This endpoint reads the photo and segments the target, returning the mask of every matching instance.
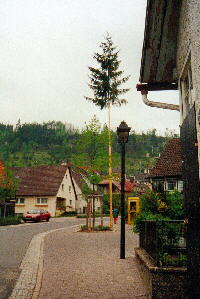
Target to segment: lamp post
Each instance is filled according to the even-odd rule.
[[[129,142],[128,141],[129,133],[131,128],[130,128],[123,120],[120,125],[117,129],[118,139],[118,141],[121,145],[121,225],[120,244],[120,259],[125,259],[125,143]]]

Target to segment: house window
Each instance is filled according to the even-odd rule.
[[[70,200],[70,206],[72,206],[72,200]]]
[[[69,192],[71,192],[71,186],[69,186]]]
[[[182,192],[183,190],[183,181],[179,180],[181,181],[178,181],[178,191]]]
[[[64,189],[64,184],[62,184],[62,192]]]
[[[45,198],[37,198],[37,204],[41,204],[41,205],[45,204],[46,205],[47,204],[47,200],[49,199]]]
[[[16,200],[16,204],[25,204],[25,199],[23,198],[17,198]]]
[[[167,181],[167,185],[166,188],[167,186],[166,190],[169,191],[174,191],[174,188],[175,190],[177,186],[175,185],[177,185],[175,180],[170,180],[172,181]]]
[[[164,185],[164,181],[159,180],[157,181],[153,181],[152,183],[152,187],[154,192],[162,192],[160,193],[164,192],[164,188],[165,190]]]

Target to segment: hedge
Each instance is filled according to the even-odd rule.
[[[21,223],[21,217],[19,216],[10,216],[3,218],[4,217],[0,217],[0,226],[12,225],[16,225]]]

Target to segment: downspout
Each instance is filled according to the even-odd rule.
[[[147,98],[148,90],[144,89],[142,90],[141,91],[143,101],[147,106],[159,108],[165,109],[172,110],[180,111],[180,107],[179,105],[164,103],[160,102],[152,101]]]

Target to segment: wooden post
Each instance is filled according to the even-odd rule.
[[[6,212],[7,208],[6,204],[6,200],[4,198],[4,213],[3,218],[7,217],[6,216]]]
[[[86,226],[88,231],[89,217],[89,200],[88,198],[87,205],[87,213],[86,217],[87,215],[86,220]]]
[[[101,225],[103,228],[103,198],[104,197],[100,196],[100,206],[101,220]]]
[[[92,203],[93,207],[93,231],[95,227],[95,197],[93,193],[93,205]]]
[[[91,197],[89,200],[89,225],[88,229],[90,232],[91,228]]]

